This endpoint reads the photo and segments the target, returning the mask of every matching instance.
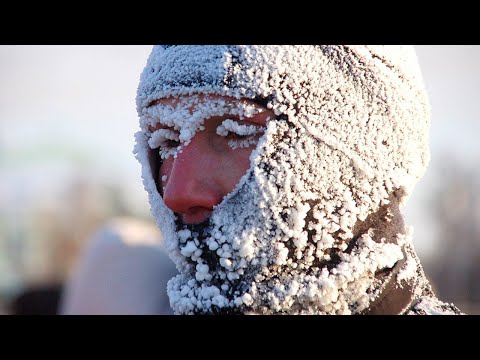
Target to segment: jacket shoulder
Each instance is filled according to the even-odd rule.
[[[405,314],[410,315],[465,315],[461,310],[452,303],[446,303],[441,301],[435,297],[429,297],[425,296],[420,298],[408,309]]]

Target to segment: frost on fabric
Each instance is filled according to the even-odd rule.
[[[407,280],[412,278],[416,276],[417,266],[417,264],[415,260],[411,258],[407,258],[406,264],[404,268],[397,276],[397,281]]]
[[[455,305],[451,304],[444,303],[435,298],[428,297],[424,297],[419,300],[415,305],[406,315],[464,315]]]
[[[170,303],[176,314],[214,313],[223,312],[322,314],[348,314],[362,312],[372,301],[378,285],[374,273],[391,267],[406,256],[406,266],[400,274],[400,280],[416,281],[421,272],[409,258],[412,254],[401,249],[412,241],[408,233],[397,243],[373,241],[371,231],[364,233],[353,247],[349,248],[355,225],[389,202],[389,194],[401,188],[407,198],[415,182],[422,176],[429,161],[428,142],[429,108],[412,48],[353,46],[172,46],[154,47],[141,78],[136,99],[141,129],[136,135],[135,155],[142,165],[142,176],[153,214],[164,235],[169,252],[181,273],[167,283]],[[214,101],[203,102],[199,94],[214,94],[262,101],[277,117],[270,120],[250,158],[251,166],[234,190],[213,210],[208,226],[198,231],[177,224],[175,216],[165,205],[157,191],[150,164],[151,150],[160,147],[160,158],[176,155],[202,127],[208,117],[228,114],[247,115],[256,109],[244,104],[231,106],[220,98]],[[226,118],[216,132],[221,137],[232,131],[239,135],[258,135],[259,129],[241,125]],[[168,97],[177,98],[179,105],[174,109],[156,101]],[[150,132],[149,127],[160,123],[172,129]],[[173,140],[179,145],[162,151],[163,145]],[[235,148],[252,145],[237,142],[230,145]]]

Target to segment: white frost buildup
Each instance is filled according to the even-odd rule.
[[[193,241],[189,241],[186,245],[186,246],[181,249],[181,254],[186,257],[190,257],[197,249],[197,247]]]
[[[398,278],[418,284],[413,250],[403,251],[412,242],[409,232],[396,243],[376,242],[368,232],[352,247],[348,248],[356,224],[378,210],[395,190],[401,189],[407,198],[416,181],[423,175],[429,160],[428,142],[429,106],[413,48],[388,46],[250,46],[154,46],[141,77],[136,99],[140,123],[134,153],[142,165],[142,176],[153,214],[164,235],[169,252],[181,273],[168,282],[168,292],[171,306],[177,314],[212,313],[223,311],[256,313],[339,314],[358,313],[368,308],[379,285],[374,274],[394,265],[406,256],[406,266]],[[228,117],[217,129],[217,136],[231,136],[234,149],[257,144],[250,157],[250,168],[237,185],[213,210],[209,224],[201,235],[175,224],[176,216],[165,205],[157,189],[150,158],[159,155],[160,160],[177,156],[197,132],[204,130],[204,122],[211,117],[224,115]],[[266,128],[252,126],[233,120],[253,115],[260,108],[242,100],[246,98],[272,109],[276,117],[268,122]],[[176,98],[177,107],[167,106],[161,99]],[[206,101],[205,94],[218,96]]]
[[[408,280],[415,277],[416,275],[417,268],[417,264],[415,260],[411,258],[408,258],[404,267],[399,273],[397,276],[397,281]]]

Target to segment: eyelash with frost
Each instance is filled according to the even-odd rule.
[[[162,159],[165,159],[172,155],[175,155],[176,151],[177,151],[178,147],[172,147],[167,144],[170,139],[176,142],[179,142],[179,133],[173,130],[169,129],[158,129],[152,133],[148,143],[151,149],[159,148],[159,154]]]
[[[225,119],[220,126],[216,130],[217,134],[221,136],[228,136],[229,133],[234,133],[240,136],[245,136],[248,138],[242,139],[233,139],[228,142],[228,145],[233,149],[248,147],[258,142],[255,136],[264,132],[266,128],[253,125],[248,125],[240,124],[233,120],[229,119]]]
[[[153,149],[158,147],[165,146],[165,145],[168,140],[179,141],[179,136],[178,132],[176,132],[170,129],[159,129],[152,133],[151,137],[148,141],[149,146]]]

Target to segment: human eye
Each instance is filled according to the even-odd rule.
[[[218,135],[225,137],[228,141],[229,146],[234,149],[248,147],[256,143],[259,135],[263,133],[266,127],[258,126],[254,125],[242,124],[237,121],[230,119],[225,119],[222,124],[218,126],[216,131]]]
[[[178,148],[181,144],[179,138],[179,132],[171,128],[162,128],[156,130],[152,133],[148,142],[151,149],[156,149],[158,148],[161,158],[164,159],[168,158],[170,155],[174,155]]]
[[[229,131],[228,130],[228,134],[224,137],[229,140],[244,140],[250,137],[252,135],[241,135],[235,132]]]

